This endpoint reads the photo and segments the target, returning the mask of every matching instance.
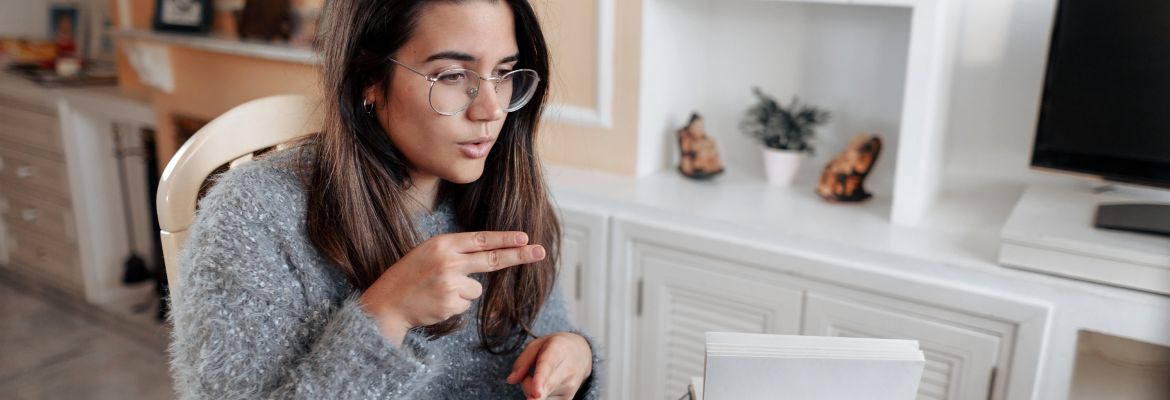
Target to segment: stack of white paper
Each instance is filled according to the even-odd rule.
[[[757,399],[830,400],[911,400],[915,398],[925,362],[916,340],[905,340],[752,334],[707,332],[706,338],[705,376],[700,391],[703,400],[752,400]]]

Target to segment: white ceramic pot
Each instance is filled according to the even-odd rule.
[[[766,176],[769,184],[776,186],[785,187],[790,186],[794,179],[798,170],[803,156],[801,152],[795,151],[773,149],[765,147],[763,151]]]

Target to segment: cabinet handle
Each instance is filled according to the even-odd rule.
[[[990,381],[988,391],[987,399],[992,400],[994,397],[996,380],[997,376],[997,367],[992,367],[990,377]]]
[[[582,294],[582,267],[580,263],[576,264],[575,279],[575,297],[578,301],[581,300]]]
[[[26,165],[21,165],[16,168],[15,175],[20,179],[24,180],[33,177],[33,172],[31,167]]]
[[[637,291],[636,314],[638,316],[642,316],[643,304],[644,280],[638,280]]]
[[[39,214],[36,208],[31,206],[24,209],[21,213],[21,217],[24,222],[32,222],[38,218]]]

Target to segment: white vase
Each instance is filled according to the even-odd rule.
[[[786,187],[790,186],[794,179],[801,163],[802,153],[798,151],[782,150],[765,147],[763,151],[766,176],[769,184],[781,187]]]

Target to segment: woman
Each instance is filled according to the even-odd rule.
[[[572,331],[555,277],[560,228],[549,202],[534,150],[536,126],[547,90],[548,58],[540,28],[528,1],[332,0],[322,45],[326,127],[291,149],[274,153],[223,174],[204,198],[180,260],[185,272],[172,297],[175,340],[170,349],[177,388],[183,398],[403,398],[547,399],[596,398],[599,393],[597,348],[584,336]]]

